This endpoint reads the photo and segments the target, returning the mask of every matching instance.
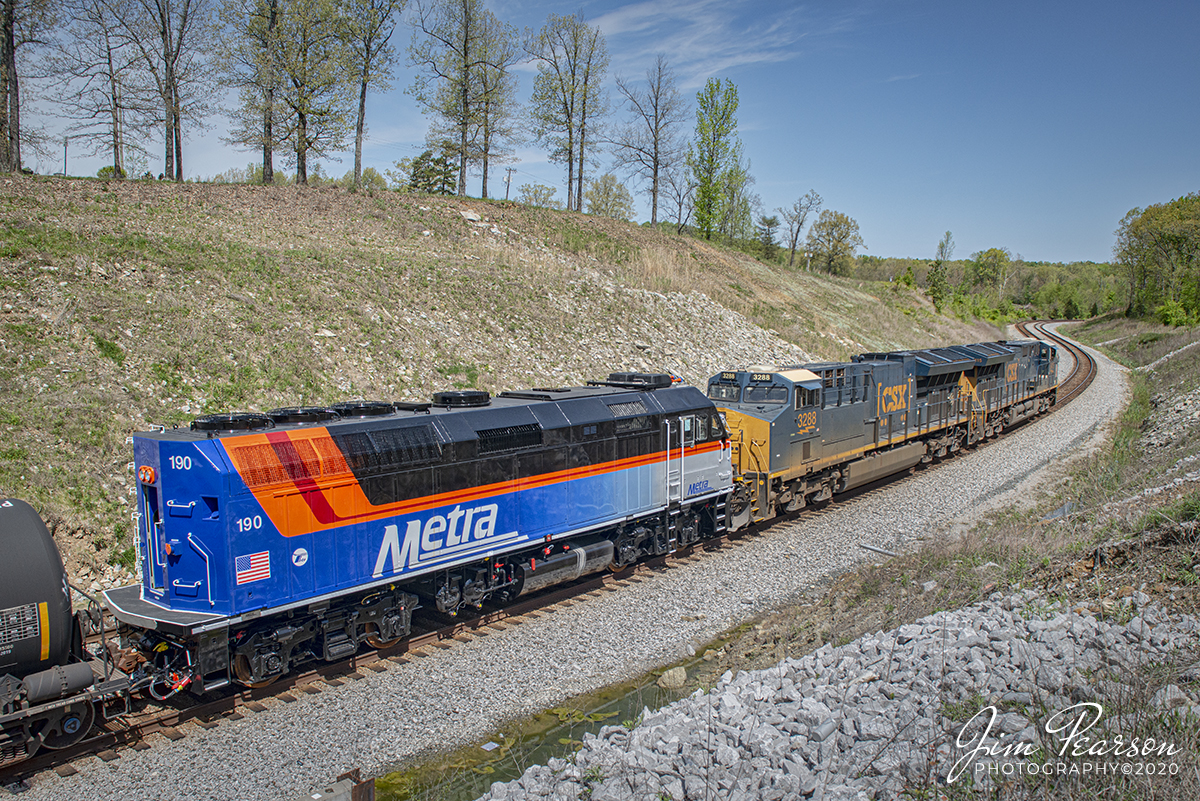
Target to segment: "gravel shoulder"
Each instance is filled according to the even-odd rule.
[[[861,499],[773,527],[716,556],[666,569],[617,593],[579,600],[574,606],[409,663],[317,695],[303,695],[294,703],[267,701],[267,710],[208,730],[188,725],[186,738],[173,742],[156,737],[149,751],[125,751],[117,761],[82,760],[70,778],[51,773],[35,777],[22,799],[197,798],[292,799],[356,766],[374,776],[420,755],[475,742],[513,719],[524,717],[580,693],[631,678],[676,660],[731,628],[804,596],[844,571],[874,557],[858,545],[863,542],[898,551],[910,549],[924,539],[951,531],[956,522],[976,517],[981,506],[1007,503],[1061,464],[1087,444],[1124,406],[1127,392],[1123,368],[1099,355],[1099,374],[1089,390],[1062,411],[1010,433],[1002,440]]]

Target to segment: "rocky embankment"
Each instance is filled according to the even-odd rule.
[[[1146,715],[1178,716],[1182,727],[1200,726],[1197,686],[1200,664],[1182,672],[1185,690],[1176,684],[1145,686],[1140,667],[1196,660],[1200,620],[1161,611],[1139,592],[1125,599],[1126,623],[1104,621],[1028,590],[1006,597],[996,593],[985,602],[958,611],[942,613],[835,648],[827,644],[802,659],[788,659],[773,668],[725,676],[707,693],[700,691],[655,713],[647,710],[636,729],[612,726],[586,738],[573,758],[530,768],[516,781],[495,784],[482,801],[537,799],[609,801],[644,799],[741,799],[750,800],[891,798],[949,782],[980,787],[1065,765],[1068,777],[1101,765],[1183,767],[1190,754],[1163,754],[1164,741],[1179,751],[1170,727],[1159,724],[1154,756],[1128,756],[1129,745]],[[1085,752],[1103,738],[1110,753]]]

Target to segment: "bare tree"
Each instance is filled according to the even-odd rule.
[[[504,26],[483,7],[482,0],[417,0],[413,39],[409,49],[410,62],[420,70],[413,84],[412,93],[426,111],[442,121],[444,130],[453,132],[453,140],[447,137],[439,143],[452,149],[459,163],[458,194],[465,195],[467,166],[472,157],[474,141],[479,125],[479,105],[483,102],[482,74],[491,56],[486,45],[491,27]]]
[[[776,209],[782,217],[787,227],[787,238],[789,250],[789,267],[794,266],[794,258],[802,231],[809,215],[817,213],[822,205],[822,199],[813,189],[800,198],[787,208],[780,207]]]
[[[390,40],[396,25],[395,17],[403,11],[407,0],[344,0],[348,19],[349,55],[359,88],[359,95],[355,139],[354,187],[360,187],[362,173],[361,156],[365,125],[365,110],[367,90],[384,91],[389,88],[388,82],[395,56]]]
[[[212,52],[212,18],[211,0],[132,0],[111,7],[140,57],[147,85],[143,90],[156,94],[161,112],[159,121],[164,127],[164,173],[168,178],[183,182],[182,150],[183,130],[182,121],[184,116],[201,125],[208,110],[211,84],[206,55]]]
[[[596,121],[607,113],[608,104],[602,81],[609,62],[605,41],[599,29],[587,25],[579,13],[569,16],[551,14],[540,32],[527,31],[525,45],[526,52],[538,62],[538,74],[535,80],[530,112],[536,139],[551,147],[550,160],[567,164],[568,210],[582,210],[584,169],[590,155],[588,135],[595,133]]]
[[[678,127],[688,118],[688,110],[675,85],[675,77],[661,53],[646,73],[646,85],[644,89],[630,83],[620,76],[616,77],[616,85],[634,119],[620,130],[613,142],[616,169],[631,169],[633,175],[649,183],[648,193],[651,200],[651,224],[657,223],[659,197],[663,189],[661,185],[663,170],[680,159],[682,153]]]
[[[13,172],[21,169],[21,144],[28,138],[21,125],[21,100],[18,64],[18,52],[23,46],[45,44],[45,35],[53,20],[51,3],[47,0],[0,0],[0,172]]]
[[[694,193],[697,186],[692,179],[692,172],[684,163],[676,162],[666,166],[662,174],[666,198],[674,212],[674,219],[678,233],[682,233],[690,221],[693,209]]]
[[[58,99],[59,114],[72,121],[66,130],[89,153],[110,152],[114,177],[120,177],[126,174],[126,151],[145,153],[139,141],[148,134],[151,116],[139,101],[136,90],[140,57],[130,38],[118,24],[119,17],[113,8],[123,0],[67,0],[61,8],[70,21],[60,29],[60,34],[41,62],[42,74],[52,80]]]

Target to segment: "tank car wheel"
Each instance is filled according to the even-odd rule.
[[[42,746],[52,750],[60,750],[71,746],[83,740],[92,729],[95,719],[95,706],[90,702],[83,702],[65,707],[57,719],[46,722],[49,732],[43,737]]]
[[[281,677],[283,673],[277,674],[268,678],[257,681],[251,681],[250,678],[253,674],[247,657],[243,654],[236,654],[234,662],[234,673],[238,682],[244,686],[251,689],[257,689],[269,686]]]

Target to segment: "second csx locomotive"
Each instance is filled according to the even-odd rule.
[[[436,393],[431,404],[364,402],[200,418],[189,428],[134,435],[139,505],[137,524],[141,583],[105,592],[109,607],[122,624],[126,641],[146,654],[155,692],[269,683],[304,661],[342,659],[364,644],[386,646],[409,635],[413,608],[422,604],[447,614],[672,550],[789,511],[969,446],[1052,406],[1057,388],[1057,352],[1047,344],[1024,340],[862,355],[847,363],[821,363],[727,371],[710,378],[706,392],[674,383],[667,374],[618,373],[591,386],[489,394],[475,391]]]

